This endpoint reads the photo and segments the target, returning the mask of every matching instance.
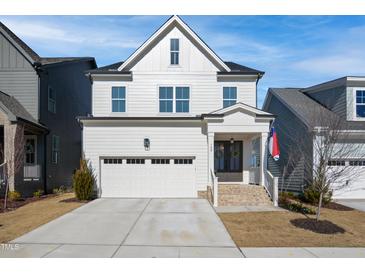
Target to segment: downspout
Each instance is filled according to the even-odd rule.
[[[49,135],[49,131],[48,131],[43,135],[44,149],[44,154],[43,159],[44,157],[43,166],[43,178],[44,194],[47,194],[47,136]]]
[[[258,76],[256,80],[256,108],[258,108],[258,103],[257,88],[259,80],[260,78],[261,80],[262,75],[260,74],[258,74]]]

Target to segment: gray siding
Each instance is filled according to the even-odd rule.
[[[295,114],[290,110],[274,96],[273,96],[269,105],[265,110],[277,116],[274,123],[279,143],[280,153],[280,158],[278,162],[274,162],[271,158],[268,162],[268,168],[274,175],[280,177],[279,184],[279,189],[296,192],[301,192],[311,174],[311,170],[310,166],[305,166],[304,162],[311,163],[312,159],[312,142],[309,141],[307,128]],[[290,154],[295,155],[300,155],[299,151],[303,151],[305,155],[301,157],[295,157],[292,165],[287,165]],[[283,181],[282,179],[284,166],[289,168]]]
[[[76,120],[76,116],[84,116],[91,113],[91,87],[90,82],[83,72],[93,68],[90,63],[80,62],[78,63],[73,63],[56,66],[45,67],[45,72],[41,74],[41,99],[40,122],[47,126],[50,131],[47,137],[46,154],[47,152],[47,184],[49,189],[63,185],[71,185],[73,171],[78,168],[81,155],[81,129]],[[58,164],[52,164],[52,135],[56,135],[60,137],[60,160]],[[56,113],[52,113],[48,111],[48,86],[51,86],[56,92]]]
[[[307,95],[323,105],[341,117],[345,119],[346,119],[347,115],[346,106],[347,106],[346,101],[346,87],[344,86],[340,86],[338,87],[316,91],[314,92],[306,93]]]
[[[28,111],[37,121],[38,118],[38,76],[35,70],[24,56],[0,33],[0,90],[16,98]]]

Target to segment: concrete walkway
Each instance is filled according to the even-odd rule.
[[[243,255],[247,258],[365,258],[365,248],[339,248],[333,247],[329,248],[325,247],[316,247],[294,248],[283,248],[267,247],[262,248],[241,248]]]
[[[286,211],[285,209],[278,207],[266,205],[262,205],[264,206],[224,206],[215,208],[216,212],[221,213],[229,213],[248,212],[260,212],[279,211]]]
[[[244,257],[235,245],[223,224],[208,201],[204,199],[97,199],[12,241],[10,245],[0,245],[0,257],[135,257]]]
[[[348,199],[346,200],[335,200],[336,203],[352,208],[356,209],[360,211],[365,211],[365,199],[351,199],[353,200]]]

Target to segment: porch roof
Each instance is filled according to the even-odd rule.
[[[44,130],[47,130],[47,128],[34,119],[30,113],[13,97],[1,91],[0,92],[0,111],[1,111],[6,114],[9,120],[9,121],[14,122],[22,121],[33,125]]]
[[[219,109],[215,111],[208,113],[211,115],[224,115],[233,111],[243,109],[241,110],[245,110],[253,114],[257,117],[269,118],[273,118],[277,117],[273,114],[264,111],[254,107],[241,102],[237,102],[237,103],[231,106],[224,108]]]

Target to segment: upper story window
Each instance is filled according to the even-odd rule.
[[[189,87],[176,87],[176,112],[183,112],[185,113],[189,112],[189,98],[190,96],[189,91]]]
[[[356,90],[356,116],[358,117],[365,118],[365,90]]]
[[[160,87],[159,90],[159,111],[162,112],[173,112],[173,87]]]
[[[126,92],[125,87],[112,87],[112,112],[125,112],[126,110]]]
[[[170,64],[173,65],[179,65],[179,39],[171,39],[170,42]]]
[[[48,111],[54,113],[56,113],[56,92],[52,87],[48,87]]]
[[[235,87],[223,87],[223,106],[224,108],[236,104],[237,100],[237,88]]]

